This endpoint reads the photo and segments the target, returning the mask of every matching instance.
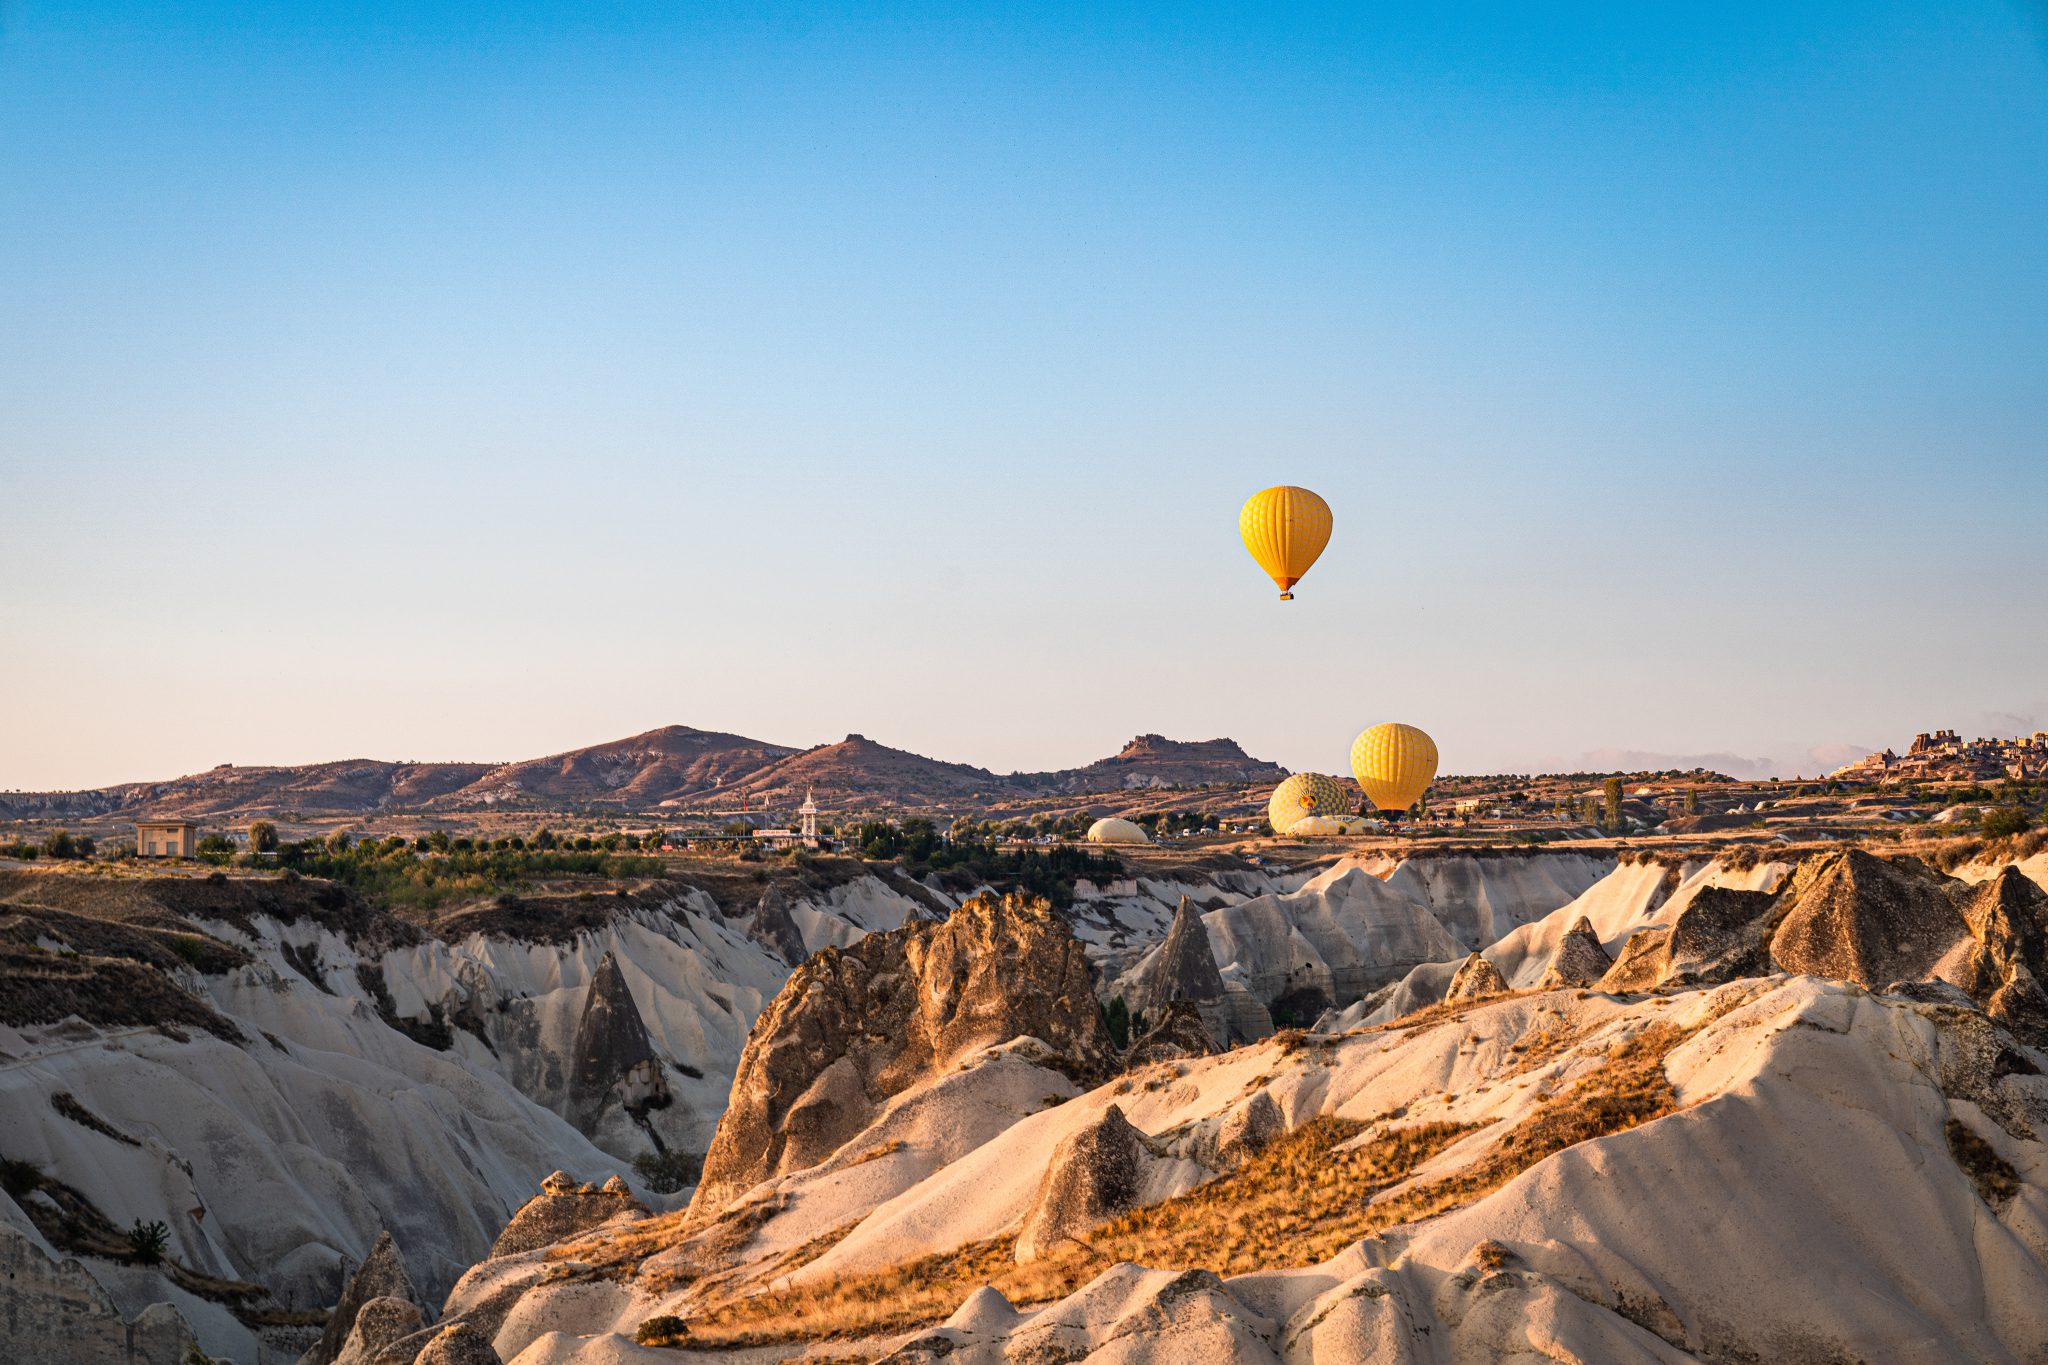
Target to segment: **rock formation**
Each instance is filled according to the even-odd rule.
[[[1664,949],[1663,982],[1681,981],[1691,984],[1713,984],[1743,976],[1763,974],[1772,969],[1769,946],[1770,930],[1776,922],[1780,901],[1768,893],[1712,886],[1702,888],[1688,901],[1673,922]]]
[[[569,1089],[570,1120],[588,1132],[602,1111],[613,1101],[631,1108],[667,1099],[666,1080],[642,1018],[614,956],[608,951],[599,963],[588,988],[576,1032]]]
[[[1142,1138],[1117,1105],[1111,1104],[1097,1121],[1067,1137],[1054,1149],[1039,1186],[1032,1209],[1017,1236],[1016,1257],[1020,1263],[1034,1260],[1061,1241],[1081,1236],[1100,1223],[1135,1206],[1138,1199]]]
[[[1168,1003],[1158,1021],[1133,1043],[1125,1059],[1126,1070],[1135,1070],[1163,1060],[1210,1055],[1217,1050],[1210,1027],[1196,1002],[1182,999]]]
[[[417,1305],[401,1298],[383,1297],[369,1300],[360,1307],[346,1341],[334,1361],[334,1365],[379,1365],[379,1357],[386,1348],[403,1339],[423,1331],[427,1326],[423,1313]]]
[[[1539,990],[1589,986],[1598,982],[1612,965],[1612,960],[1601,943],[1589,919],[1582,915],[1561,940],[1539,984]]]
[[[1872,990],[1892,982],[1922,980],[1968,930],[1952,899],[1953,882],[1914,860],[1891,861],[1854,849],[1803,864],[1780,893],[1782,917],[1770,945],[1771,958],[1784,970],[1855,982]]]
[[[1256,1013],[1256,1002],[1248,998],[1234,1001],[1217,967],[1203,917],[1190,897],[1181,896],[1164,941],[1140,964],[1131,994],[1136,1009],[1158,1019],[1176,1002],[1185,1002],[1197,1011],[1202,1027],[1206,1030],[1211,1050],[1227,1047],[1234,1041],[1263,1036],[1270,1031],[1270,1018],[1246,1019],[1248,1005]]]
[[[1268,1090],[1261,1089],[1225,1113],[1216,1134],[1216,1159],[1224,1166],[1234,1166],[1255,1155],[1287,1132],[1284,1115]]]
[[[320,1341],[300,1359],[299,1365],[334,1365],[347,1342],[361,1312],[372,1300],[391,1299],[417,1306],[418,1298],[391,1236],[385,1231],[379,1235],[369,1255],[351,1277],[332,1313]]]
[[[1629,936],[1613,964],[1596,985],[1603,991],[1626,994],[1650,989],[1662,981],[1668,960],[1667,947],[1671,932],[1669,928],[1651,928],[1637,931]]]
[[[1500,972],[1491,962],[1474,952],[1468,956],[1453,977],[1446,997],[1447,1001],[1474,1000],[1506,992],[1509,987]]]
[[[117,1304],[76,1258],[54,1259],[34,1235],[10,1222],[12,1207],[0,1193],[0,1358],[10,1362],[90,1361],[95,1365],[186,1365],[195,1339],[181,1316],[169,1303],[148,1305],[131,1321],[125,1321]]]
[[[756,1022],[739,1065],[729,1106],[710,1147],[691,1210],[692,1220],[711,1216],[765,1177],[815,1164],[867,1124],[885,1099],[937,1074],[971,1051],[1025,1036],[1038,1038],[1077,1076],[1093,1080],[1109,1070],[1111,1051],[1083,949],[1043,900],[1013,894],[972,899],[940,923],[919,922],[814,955],[800,967]]]
[[[503,1365],[501,1360],[488,1338],[468,1322],[455,1322],[444,1328],[432,1338],[414,1359],[413,1365]]]
[[[1237,1033],[1217,959],[1208,947],[1208,929],[1190,897],[1183,895],[1158,949],[1139,968],[1134,1007],[1162,1022],[1168,1006],[1183,1000],[1199,1012],[1211,1048],[1227,1048]]]
[[[622,1179],[614,1176],[601,1187],[577,1182],[559,1170],[543,1181],[541,1192],[520,1207],[492,1245],[489,1258],[520,1254],[593,1229],[623,1214],[646,1215],[647,1210],[633,1195]]]
[[[1162,946],[1141,972],[1139,980],[1143,993],[1143,1006],[1149,1009],[1179,1000],[1199,1002],[1220,999],[1225,987],[1216,965],[1200,913],[1191,898],[1182,895]]]
[[[1995,878],[1981,885],[1963,904],[1961,914],[1974,945],[1964,977],[1966,988],[1992,1018],[1999,1020],[2024,1041],[2048,1047],[2048,995],[2041,983],[2048,975],[2048,893],[2009,865]]]

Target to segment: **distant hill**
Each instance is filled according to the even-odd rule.
[[[443,799],[492,771],[491,765],[464,763],[402,763],[372,760],[346,760],[292,767],[238,767],[229,765],[163,782],[125,784],[87,791],[42,793],[0,793],[0,819],[71,819],[155,817],[200,818],[299,812],[309,815],[363,813],[393,807],[418,808]]]
[[[437,808],[506,804],[538,807],[616,805],[631,809],[654,809],[740,781],[800,751],[735,735],[671,725],[618,741],[496,767],[431,803]]]
[[[907,805],[984,802],[1019,790],[1014,780],[977,767],[941,761],[882,745],[859,734],[849,734],[844,741],[795,754],[762,768],[737,784],[737,790],[764,800],[800,801],[808,789],[834,805],[852,800]]]
[[[1118,754],[1080,768],[1036,776],[1055,790],[1078,792],[1151,787],[1196,786],[1214,783],[1253,783],[1278,781],[1288,775],[1283,767],[1251,758],[1233,739],[1221,738],[1202,741],[1174,741],[1152,733],[1134,737]]]
[[[799,749],[725,733],[672,725],[635,736],[545,757],[504,764],[342,761],[292,767],[226,766],[163,782],[133,783],[77,792],[0,793],[0,819],[124,820],[145,817],[211,819],[355,817],[384,811],[555,810],[595,807],[627,812],[674,812],[792,804],[810,789],[829,805],[970,807],[1029,796],[1277,781],[1287,770],[1251,757],[1233,740],[1180,741],[1140,734],[1115,755],[1076,769],[1006,775],[896,749],[854,734],[835,744]]]

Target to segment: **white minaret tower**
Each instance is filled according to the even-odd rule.
[[[800,821],[800,837],[808,845],[815,846],[818,839],[818,809],[811,790],[807,788],[806,800],[799,809]]]

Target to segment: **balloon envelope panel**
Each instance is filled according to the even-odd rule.
[[[1387,723],[1374,726],[1361,733],[1353,744],[1351,758],[1353,773],[1372,805],[1379,810],[1406,810],[1419,800],[1435,777],[1439,754],[1432,739],[1418,728],[1399,723]]]

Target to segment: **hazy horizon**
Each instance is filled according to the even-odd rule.
[[[1945,726],[1976,734],[2048,726],[2048,638],[2033,604],[2048,576],[2048,46],[2039,6],[1790,4],[1677,16],[1621,6],[1242,12],[1220,7],[558,7],[113,4],[0,8],[0,639],[0,789],[55,790],[331,758],[523,760],[679,722],[802,747],[858,731],[895,747],[1004,772],[1083,765],[1142,733],[1237,739],[1255,757],[1336,773],[1363,725],[1405,719],[1435,735],[1448,773],[1571,768],[1600,753],[1782,764]],[[1237,544],[1240,501],[1278,481],[1315,487],[1335,509],[1331,548],[1286,605]]]
[[[1739,754],[1726,751],[1675,753],[1609,747],[1550,757],[1516,768],[1462,770],[1443,767],[1446,776],[1515,772],[1543,773],[1628,771],[1707,768],[1742,780],[1811,778],[1888,746],[1904,752],[1905,740],[1886,740],[1873,745],[1841,743],[1810,747],[1780,746],[1773,752]],[[363,752],[279,760],[221,760],[239,768],[300,767],[336,762],[453,763],[507,764],[551,757],[667,727],[656,726],[627,734],[596,738],[564,748],[509,755],[400,755]],[[925,753],[925,757],[989,769],[999,775],[1078,768],[1112,755],[1133,737],[1154,732],[1141,731],[1089,756],[1035,767],[999,769],[961,754]],[[197,775],[220,765],[204,764],[176,772],[46,788],[0,788],[4,790],[80,790]],[[802,743],[790,743],[771,735],[746,734],[738,736],[799,751],[835,744],[856,734],[894,749],[906,747],[887,736],[858,732]],[[2030,734],[2037,727],[2015,716],[2000,716],[1981,730],[1986,736],[2001,737]],[[1346,763],[1325,761],[1282,765],[1292,771],[1315,770],[1346,776]],[[1193,741],[1236,738],[1232,736],[1165,735],[1168,740]],[[1274,756],[1247,749],[1250,758],[1278,763]],[[1938,726],[1958,730],[1968,739],[1980,733],[1967,727]],[[702,731],[738,734],[711,726],[687,726]]]

